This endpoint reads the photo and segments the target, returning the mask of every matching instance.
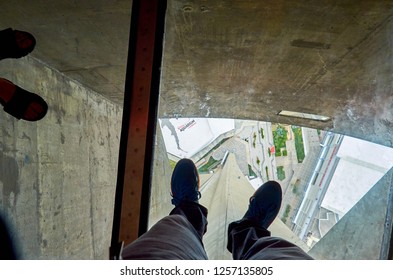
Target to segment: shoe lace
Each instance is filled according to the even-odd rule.
[[[171,202],[173,203],[171,204],[177,205],[186,200],[189,201],[197,201],[201,198],[201,194],[199,190],[193,189],[191,192],[191,188],[180,188],[180,192],[175,194],[173,194],[171,193],[172,198]]]

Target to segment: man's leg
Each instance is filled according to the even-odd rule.
[[[152,260],[165,259],[169,260],[178,259],[183,259],[187,260],[196,259],[208,259],[202,241],[202,237],[206,229],[207,221],[207,212],[206,208],[194,202],[183,202],[172,210],[170,215],[164,218],[158,222],[147,232],[125,248],[122,254],[122,259],[148,259]]]
[[[171,186],[171,192],[173,197],[172,202],[175,206],[169,215],[158,222],[147,232],[125,248],[122,254],[122,259],[148,259],[152,260],[165,259],[208,259],[202,241],[202,237],[206,231],[207,221],[207,209],[197,202],[200,197],[199,188],[199,177],[194,163],[190,160],[182,159],[177,164],[172,175]]]
[[[239,220],[241,221],[234,222],[229,225],[228,232],[228,250],[232,253],[233,259],[253,260],[257,259],[274,260],[282,259],[293,260],[303,260],[312,259],[309,255],[296,245],[278,237],[271,237],[269,231],[256,225],[252,222],[248,220]]]
[[[270,233],[267,229],[278,214],[281,205],[282,195],[281,187],[277,182],[269,181],[261,186],[250,199],[250,203],[249,208],[243,219],[231,223],[228,228],[228,243],[227,248],[232,253],[233,259],[264,259],[268,260],[283,259],[313,259],[297,246],[281,238],[275,237],[271,237]]]

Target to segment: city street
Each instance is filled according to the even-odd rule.
[[[294,230],[302,240],[307,236],[316,217],[324,196],[327,190],[327,188],[333,175],[339,159],[336,156],[338,150],[343,137],[342,135],[327,133],[322,144],[323,147],[320,153],[317,164],[311,177],[308,183],[306,192],[302,202],[294,220],[295,227]]]

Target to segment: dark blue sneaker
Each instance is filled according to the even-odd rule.
[[[267,229],[276,217],[279,212],[281,206],[282,196],[282,191],[281,187],[279,183],[275,181],[268,181],[258,188],[250,199],[249,207],[243,218],[256,222],[260,226]]]
[[[196,202],[200,199],[201,195],[199,191],[199,177],[197,169],[195,165],[192,160],[188,159],[181,159],[176,165],[173,172],[171,179],[171,186],[172,204],[177,206],[183,201],[189,201]]]

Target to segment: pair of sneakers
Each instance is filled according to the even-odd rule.
[[[37,121],[41,119],[46,115],[48,108],[46,101],[38,95],[32,92],[26,90],[14,84],[10,81],[0,77],[0,104],[4,107],[4,111],[16,118],[28,121]],[[32,34],[25,31],[15,30],[11,28],[0,30],[0,60],[10,58],[20,58],[25,56],[34,50],[36,43],[36,39]]]
[[[0,59],[11,58],[20,58],[27,55],[34,50],[36,43],[36,39],[31,33],[24,31],[19,30],[15,30],[11,28],[6,28],[8,29],[0,30],[0,42],[1,40],[0,49]]]
[[[281,207],[282,196],[282,192],[280,184],[274,181],[268,181],[258,188],[250,198],[248,210],[246,212],[243,218],[254,222],[263,228],[267,229],[276,217]],[[196,167],[192,160],[188,159],[181,159],[176,165],[171,178],[171,186],[172,204],[178,206],[183,201],[198,202],[201,196],[199,188],[200,188],[200,184],[198,172]]]

